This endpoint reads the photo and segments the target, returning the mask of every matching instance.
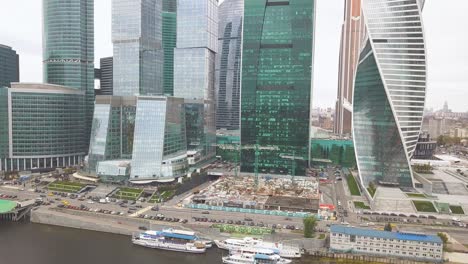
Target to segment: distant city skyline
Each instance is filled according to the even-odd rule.
[[[453,111],[466,112],[468,108],[464,99],[467,93],[468,83],[468,62],[468,50],[464,45],[468,40],[468,35],[460,34],[468,25],[468,20],[464,19],[464,10],[468,10],[468,0],[451,0],[448,6],[447,1],[435,0],[426,2],[423,14],[428,53],[428,90],[426,108],[441,109],[446,100]],[[11,47],[17,51],[20,56],[20,82],[42,82],[42,19],[41,15],[42,1],[32,0],[23,1],[10,1],[3,3],[0,12],[0,43]],[[315,61],[313,95],[313,107],[334,107],[336,98],[338,79],[338,62],[341,25],[343,21],[343,9],[344,1],[335,1],[317,0],[317,35]],[[100,0],[95,2],[95,65],[99,65],[99,58],[112,56],[111,27],[111,0]],[[11,21],[17,21],[18,17],[26,18],[11,27]]]

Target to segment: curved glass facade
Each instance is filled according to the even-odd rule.
[[[421,1],[415,0],[395,1],[391,2],[382,0],[364,0],[362,5],[367,31],[367,42],[361,52],[360,59],[355,79],[353,127],[357,162],[362,183],[367,187],[371,182],[375,184],[406,187],[413,187],[412,173],[409,160],[414,152],[421,128],[426,90],[426,55],[421,14]]]
[[[311,94],[314,30],[315,1],[307,0],[284,1],[270,0],[258,0],[256,1],[245,1],[244,10],[242,69],[241,114],[241,168],[242,172],[254,172],[256,156],[253,144],[257,144],[261,147],[258,156],[258,169],[259,173],[292,174],[293,161],[282,157],[287,156],[300,156],[302,160],[296,160],[296,175],[304,175],[308,160]]]
[[[43,52],[44,82],[54,84],[75,88],[85,92],[86,99],[85,101],[86,107],[83,113],[86,117],[85,122],[86,126],[87,144],[89,144],[89,138],[93,116],[94,102],[94,0],[43,0]]]

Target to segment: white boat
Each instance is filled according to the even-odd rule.
[[[264,250],[263,253],[236,252],[231,252],[229,256],[222,257],[223,263],[228,264],[287,264],[291,263],[291,260],[285,259],[280,257],[279,255],[275,254],[270,250]],[[266,253],[265,251],[270,251]]]
[[[133,236],[132,239],[132,243],[138,245],[146,247],[166,250],[183,252],[194,253],[205,253],[207,248],[204,242],[198,241],[198,237],[193,234],[193,232],[184,231],[180,230],[166,229],[161,231],[146,231]]]
[[[275,253],[284,258],[300,258],[302,254],[301,249],[297,247],[290,246],[286,246],[281,243],[266,242],[260,239],[250,238],[252,237],[247,237],[243,239],[234,239],[218,240],[214,240],[214,241],[218,248],[233,251],[242,251],[246,252],[255,253],[262,249],[269,249],[274,251]]]

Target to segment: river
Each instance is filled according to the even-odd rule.
[[[128,236],[117,235],[105,233],[29,223],[16,223],[0,222],[0,264],[124,264],[188,264],[221,263],[222,255],[228,253],[215,247],[208,250],[207,253],[198,255],[145,248],[133,245]],[[324,263],[309,259],[308,260],[294,263]]]

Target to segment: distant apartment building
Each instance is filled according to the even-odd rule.
[[[379,231],[371,229],[357,228],[338,225],[332,225],[330,228],[330,251],[335,252],[347,252],[356,254],[386,257],[392,257],[408,259],[420,261],[426,261],[434,263],[443,263],[443,242],[438,236],[404,232]]]
[[[447,125],[447,121],[445,118],[431,117],[428,121],[427,130],[432,139],[436,139],[441,135],[443,135],[448,134]]]
[[[11,47],[4,45],[0,44],[0,87],[10,87],[10,83],[15,82],[19,82],[19,55]]]
[[[216,110],[216,129],[238,130],[240,119],[240,84],[241,62],[242,36],[242,26],[243,18],[244,0],[226,0],[219,6],[218,43],[218,47],[219,51],[216,56],[216,73],[215,88],[217,97]]]
[[[344,135],[351,134],[353,92],[354,82],[354,77],[358,62],[359,54],[361,47],[361,43],[362,35],[364,35],[364,19],[361,15],[361,0],[345,0],[344,21],[342,27],[340,51],[338,81],[338,91],[335,111],[334,127],[333,129],[335,134]]]
[[[455,129],[451,130],[451,135],[453,135],[453,137],[466,138],[468,138],[468,128],[453,128]]]
[[[33,168],[53,168],[80,165],[87,151],[86,133],[84,109],[85,108],[86,92],[73,88],[63,86],[48,84],[20,83],[12,83],[11,88],[0,88],[0,170],[11,171],[29,170]]]

